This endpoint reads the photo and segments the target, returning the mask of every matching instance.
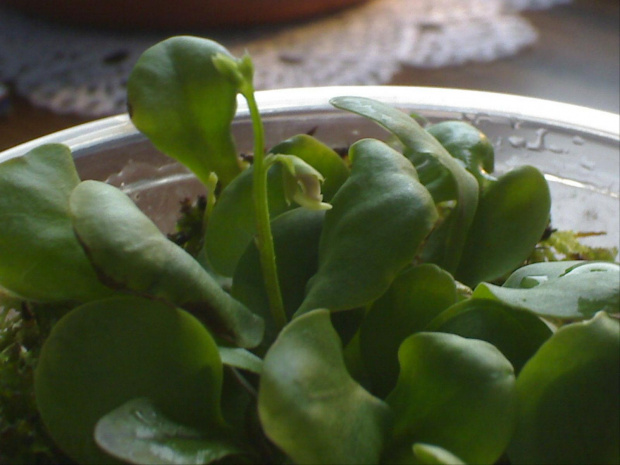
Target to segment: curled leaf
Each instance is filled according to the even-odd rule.
[[[531,288],[543,283],[557,278],[563,275],[569,270],[576,266],[582,265],[588,262],[574,260],[576,261],[560,261],[535,263],[521,267],[513,272],[506,280],[503,284],[503,287],[512,288]]]
[[[382,142],[372,139],[364,139],[351,146],[352,171],[350,176],[332,200],[332,210],[327,210],[319,247],[319,268],[308,284],[306,297],[296,314],[319,308],[328,308],[334,311],[347,310],[363,306],[376,299],[386,291],[396,276],[414,257],[420,245],[432,229],[437,218],[437,212],[431,197],[427,190],[418,182],[416,173],[410,161]]]
[[[148,398],[137,398],[127,402],[103,416],[96,424],[94,436],[98,446],[111,455],[131,464],[192,465],[202,465],[216,462],[225,457],[247,453],[225,435],[225,431],[202,431],[182,424],[172,420],[165,415]]]
[[[448,451],[440,447],[422,443],[417,443],[413,445],[413,449],[416,465],[465,465],[465,462]]]
[[[45,424],[55,442],[71,457],[81,463],[106,463],[110,460],[96,445],[93,438],[94,428],[99,419],[124,403],[136,398],[148,397],[168,418],[194,428],[220,428],[223,424],[219,403],[222,379],[222,367],[217,347],[211,336],[201,323],[187,312],[156,301],[135,297],[118,297],[88,303],[73,310],[58,322],[43,346],[36,369],[34,385],[38,409]]]
[[[384,402],[372,396],[350,377],[344,363],[339,336],[331,325],[329,312],[325,310],[314,310],[294,320],[286,326],[266,355],[259,390],[258,406],[261,423],[266,434],[297,464],[337,464],[348,463],[371,464],[378,463],[390,422],[390,410]]]
[[[128,100],[131,120],[162,152],[184,164],[207,186],[212,171],[225,186],[241,172],[241,165],[230,130],[237,106],[237,86],[226,73],[221,73],[212,60],[216,56],[224,55],[234,59],[225,48],[211,40],[188,36],[176,36],[158,43],[144,52],[135,65],[129,77],[128,86]]]
[[[223,364],[255,373],[260,374],[262,370],[262,360],[253,353],[243,348],[219,346],[218,349]]]
[[[386,400],[396,415],[392,443],[388,450],[388,456],[402,457],[404,453],[411,455],[411,444],[419,442],[436,445],[449,451],[468,463],[492,464],[500,457],[508,444],[514,427],[516,410],[516,391],[513,367],[497,348],[484,341],[463,338],[452,334],[422,332],[414,334],[404,341],[399,350],[401,370],[397,385]]]
[[[416,169],[421,183],[428,189],[436,203],[455,200],[456,206],[449,216],[431,236],[425,246],[424,261],[435,263],[449,272],[453,273],[458,265],[464,245],[467,232],[472,222],[478,203],[479,186],[474,176],[467,171],[460,162],[456,159],[432,136],[426,131],[409,115],[386,104],[368,98],[343,96],[332,99],[331,103],[336,107],[356,113],[373,120],[394,134],[405,147],[404,153],[412,162]]]
[[[363,321],[360,330],[360,347],[365,367],[371,377],[373,393],[383,397],[391,391],[396,383],[399,374],[398,351],[402,342],[413,333],[424,330],[431,320],[457,301],[455,280],[447,273],[431,263],[409,268],[400,273],[385,294],[372,304]]]
[[[620,264],[604,263],[605,264],[581,262],[579,264],[565,267],[564,272],[558,275],[561,265],[552,265],[548,267],[553,271],[547,276],[536,274],[541,278],[536,280],[539,285],[534,285],[535,278],[531,276],[520,279],[522,288],[502,287],[486,283],[479,284],[474,290],[473,297],[478,298],[497,300],[514,307],[528,310],[542,316],[566,320],[580,320],[590,318],[600,311],[617,314],[620,310]],[[537,264],[535,270],[544,270],[545,266]],[[517,271],[519,276],[523,276],[527,269]],[[512,278],[509,282],[514,283],[517,278]],[[529,284],[523,285],[524,281]]]
[[[479,130],[470,124],[463,121],[444,121],[428,127],[427,131],[440,142],[443,147],[454,157],[464,163],[468,171],[475,176],[481,188],[487,183],[495,179],[490,175],[494,170],[494,150],[492,145],[488,138]]]
[[[512,364],[517,373],[551,335],[552,331],[539,317],[532,313],[524,310],[511,307],[502,302],[485,299],[467,299],[456,304],[441,313],[427,326],[426,330],[456,334],[468,338],[484,340],[496,346]]]
[[[111,291],[100,282],[88,259],[74,235],[69,212],[69,196],[80,181],[69,148],[60,144],[48,144],[37,148],[20,157],[0,163],[0,286],[21,297],[37,301],[86,301],[112,295]]]
[[[467,240],[459,266],[455,273],[456,279],[468,285],[473,286],[482,281],[488,281],[499,278],[517,268],[525,261],[540,239],[549,221],[551,199],[548,184],[541,172],[532,166],[523,166],[510,171],[491,183],[483,190],[473,222],[467,234]]]
[[[103,280],[114,288],[140,295],[163,299],[176,305],[194,311],[209,327],[213,333],[242,347],[257,346],[261,341],[264,327],[262,320],[223,290],[218,283],[194,258],[181,248],[167,239],[150,219],[139,210],[132,200],[119,190],[107,184],[95,181],[83,181],[72,193],[70,201],[72,218],[76,234],[91,261]]]
[[[618,394],[620,387],[620,326],[618,322],[601,312],[590,321],[563,326],[545,343],[524,368],[517,379],[517,388],[519,396],[518,423],[508,454],[512,463],[536,464],[543,463],[618,463],[620,459],[620,402]]]

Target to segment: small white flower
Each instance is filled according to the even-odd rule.
[[[273,161],[281,162],[284,167],[283,172],[283,178],[285,195],[288,202],[294,201],[301,206],[313,210],[326,210],[331,208],[330,204],[322,202],[323,198],[321,191],[321,184],[324,180],[323,175],[313,167],[298,157],[291,155],[283,155],[279,154],[274,156]]]

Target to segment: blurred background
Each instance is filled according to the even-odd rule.
[[[620,112],[620,17],[618,0],[327,0],[295,1],[314,5],[311,9],[287,12],[276,7],[273,25],[246,7],[244,17],[213,4],[234,5],[220,0],[201,0],[212,8],[204,14],[208,22],[196,23],[193,13],[194,23],[183,24],[188,15],[168,27],[154,18],[144,18],[146,7],[138,15],[143,24],[131,23],[131,12],[125,11],[126,24],[98,13],[93,18],[63,16],[61,9],[33,10],[39,4],[52,5],[56,2],[0,0],[0,150],[61,129],[124,111],[124,85],[131,66],[146,47],[170,35],[182,33],[215,38],[237,55],[247,48],[256,62],[258,89],[320,85],[377,84],[458,88],[508,93],[572,103],[616,113]],[[11,2],[24,8],[31,4],[28,11],[13,9]],[[251,5],[259,0],[242,0]],[[240,27],[231,17],[243,23]]]

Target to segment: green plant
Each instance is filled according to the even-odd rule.
[[[617,463],[619,459],[618,383],[620,331],[617,319],[620,266],[610,262],[568,261],[537,263],[522,267],[549,224],[550,195],[543,175],[532,166],[493,177],[493,148],[484,135],[467,123],[450,121],[423,128],[412,117],[379,102],[356,97],[335,98],[332,105],[374,120],[394,134],[397,144],[364,138],[351,146],[346,160],[312,136],[298,135],[264,152],[264,131],[254,96],[251,58],[236,59],[215,42],[192,37],[174,37],[152,47],[139,59],[127,86],[131,118],[159,149],[188,166],[207,187],[207,198],[195,209],[185,207],[193,233],[201,236],[188,251],[168,240],[122,191],[99,181],[80,181],[67,147],[49,144],[0,165],[0,282],[6,322],[9,308],[32,312],[41,332],[27,366],[33,366],[36,406],[50,437],[69,458],[80,463],[414,463],[418,464],[493,463],[506,458],[512,463]],[[248,101],[255,138],[251,165],[236,153],[230,130],[238,92]],[[7,324],[2,331],[4,371],[10,354],[28,352],[23,330]],[[501,286],[489,282],[509,276]]]

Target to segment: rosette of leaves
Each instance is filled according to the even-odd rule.
[[[607,262],[554,262],[518,267],[528,257],[548,223],[549,190],[538,170],[525,166],[495,178],[492,147],[480,131],[462,122],[446,122],[424,129],[408,115],[376,101],[353,97],[334,99],[333,104],[377,121],[400,139],[400,150],[378,139],[362,139],[351,145],[347,159],[310,135],[297,135],[265,151],[264,131],[254,96],[251,58],[236,59],[214,41],[192,37],[174,37],[152,47],[139,59],[128,83],[133,122],[164,152],[188,166],[207,187],[203,226],[194,230],[204,232],[204,249],[193,255],[170,242],[121,190],[100,182],[79,179],[67,147],[49,144],[0,166],[0,285],[5,306],[30,308],[37,322],[49,322],[51,330],[41,331],[32,385],[37,411],[53,443],[77,463],[256,463],[307,464],[378,463],[445,464],[468,463],[618,463],[618,393],[620,327],[617,320],[620,266]],[[238,93],[248,101],[255,136],[253,165],[241,164],[230,129]],[[503,285],[487,282],[509,274]]]

